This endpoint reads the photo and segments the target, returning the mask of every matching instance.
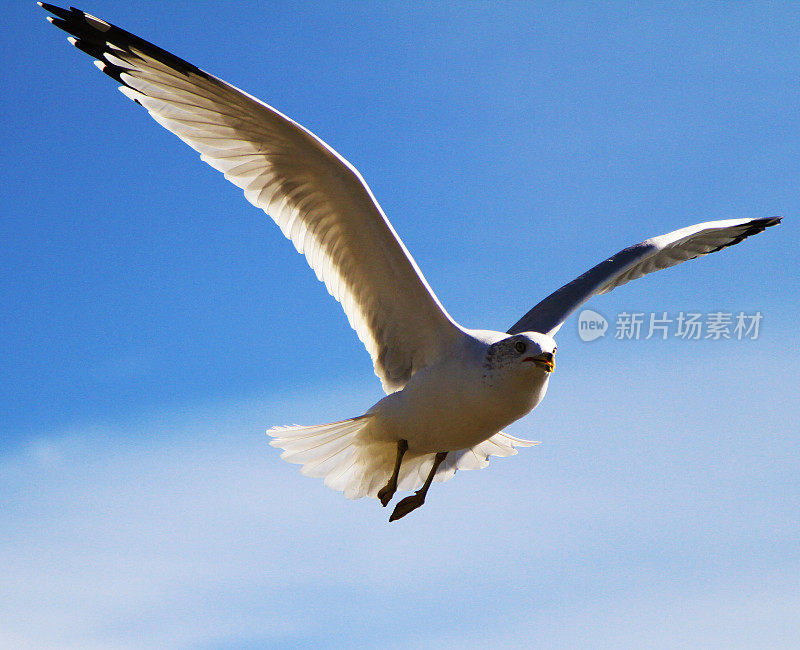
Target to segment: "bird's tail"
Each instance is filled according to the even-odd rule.
[[[288,426],[271,428],[266,432],[274,438],[269,444],[283,449],[282,458],[289,462],[302,465],[301,474],[324,479],[325,484],[332,489],[343,492],[347,499],[356,499],[366,496],[377,498],[377,493],[388,481],[394,466],[397,444],[376,440],[369,430],[372,416],[368,414],[337,422],[311,426]],[[489,455],[509,456],[517,453],[515,447],[535,445],[539,443],[519,439],[500,432],[469,449],[450,452],[438,470],[434,480],[441,483],[453,477],[457,469],[478,469],[489,465]],[[398,481],[398,490],[403,491],[415,490],[422,485],[432,466],[435,454],[415,454],[409,450],[404,456]]]
[[[301,473],[308,476],[322,478],[328,487],[343,492],[347,498],[356,499],[369,494],[374,496],[382,485],[371,490],[369,470],[380,464],[383,454],[372,454],[373,459],[364,447],[370,436],[365,434],[371,419],[371,415],[363,415],[358,417],[328,424],[308,426],[286,426],[270,428],[267,433],[274,438],[269,444],[284,449],[280,457],[289,462],[302,465]]]

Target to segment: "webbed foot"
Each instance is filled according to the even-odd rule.
[[[396,482],[391,481],[379,491],[377,496],[381,502],[383,507],[386,507],[393,497],[396,491],[397,487]]]
[[[410,496],[403,499],[398,503],[389,519],[390,522],[397,520],[403,517],[424,504],[425,500],[425,494],[420,491]]]

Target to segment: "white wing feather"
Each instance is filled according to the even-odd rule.
[[[201,154],[201,159],[224,174],[229,181],[243,189],[248,200],[271,216],[324,283],[333,297],[341,303],[350,323],[370,353],[376,372],[388,393],[401,388],[418,369],[431,363],[462,332],[442,307],[357,170],[315,135],[263,102],[138,37],[76,9],[67,10],[44,4],[44,8],[57,16],[49,21],[75,36],[69,42],[98,59],[100,69],[123,84],[119,90],[148,110],[155,120]]]

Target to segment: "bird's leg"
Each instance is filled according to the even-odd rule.
[[[426,495],[440,464],[445,460],[448,452],[438,452],[435,457],[432,467],[421,489],[415,492],[415,494],[405,498],[397,504],[389,520],[391,522],[401,518],[424,504]]]
[[[393,497],[397,489],[397,483],[400,469],[403,457],[408,448],[408,444],[406,440],[400,439],[397,444],[397,453],[393,472],[388,482],[378,493],[378,497],[385,508]]]

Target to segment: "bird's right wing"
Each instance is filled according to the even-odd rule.
[[[714,221],[695,225],[653,238],[625,249],[601,263],[559,289],[536,305],[508,330],[509,334],[532,331],[554,335],[560,328],[568,316],[594,295],[606,293],[619,286],[648,274],[731,246],[780,222],[780,217]]]
[[[429,364],[462,333],[443,308],[357,170],[317,136],[263,102],[142,39],[78,9],[65,9],[39,2],[43,8],[54,15],[49,22],[72,35],[69,42],[96,59],[97,67],[121,84],[120,91],[146,109],[155,120],[201,154],[202,159],[243,190],[248,200],[271,216],[306,259],[334,298],[341,303],[350,323],[370,353],[376,372],[388,393],[401,388],[416,370]]]

